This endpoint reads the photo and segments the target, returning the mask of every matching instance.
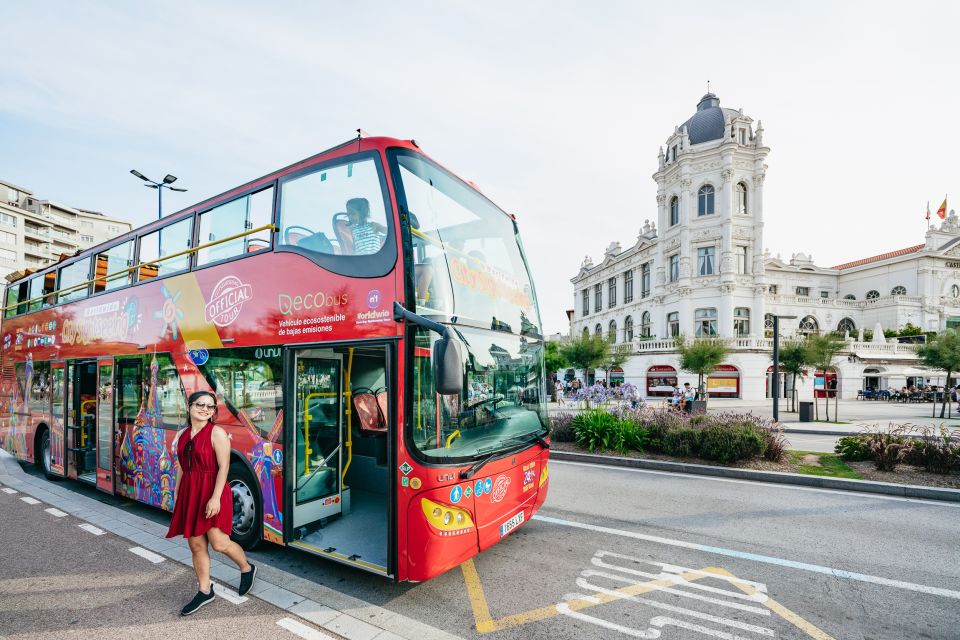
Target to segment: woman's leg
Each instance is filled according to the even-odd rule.
[[[250,565],[247,561],[243,548],[229,538],[229,536],[216,527],[212,527],[206,534],[210,541],[212,548],[216,551],[226,555],[237,565],[241,572],[245,572],[250,570]],[[209,571],[209,560],[207,567]]]
[[[188,538],[188,544],[192,554],[193,565],[197,576],[200,592],[209,593],[211,588],[210,571],[210,558],[207,545],[208,545],[207,535],[202,535]]]

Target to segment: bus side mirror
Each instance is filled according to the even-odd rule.
[[[463,378],[464,374],[461,351],[459,342],[448,333],[444,333],[442,337],[434,343],[432,357],[434,369],[434,378],[436,390],[440,395],[459,395],[463,388]]]

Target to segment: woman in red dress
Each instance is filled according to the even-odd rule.
[[[175,504],[167,539],[181,534],[187,538],[199,587],[198,593],[181,611],[181,615],[190,615],[215,598],[210,577],[210,560],[208,542],[215,551],[226,554],[241,570],[239,595],[245,595],[252,587],[256,574],[256,567],[248,562],[242,548],[229,537],[232,528],[233,514],[232,493],[225,490],[229,466],[230,446],[228,435],[223,428],[213,425],[217,407],[217,397],[209,391],[199,391],[190,395],[188,402],[190,424],[177,435],[173,445],[176,451],[177,473],[174,495]]]

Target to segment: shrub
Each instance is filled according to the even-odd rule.
[[[601,409],[594,408],[583,411],[573,419],[572,424],[577,444],[591,452],[597,449],[613,449],[617,439],[616,433],[619,420],[606,411]]]
[[[787,441],[784,437],[782,427],[769,426],[764,429],[765,437],[765,448],[763,454],[766,459],[771,461],[778,462],[783,458],[787,447]]]
[[[662,439],[663,445],[663,452],[667,454],[682,457],[688,457],[697,455],[700,450],[700,445],[702,437],[702,430],[686,426],[669,429],[665,432]]]
[[[897,427],[891,424],[885,432],[866,433],[866,441],[870,449],[873,462],[878,470],[887,471],[893,471],[908,453],[910,446],[905,435],[906,430],[903,426]]]
[[[642,452],[647,442],[647,431],[639,424],[633,420],[625,419],[621,419],[616,426],[616,438],[615,448],[623,454],[632,449]]]
[[[960,467],[960,439],[941,425],[938,430],[927,428],[921,430],[923,437],[909,442],[904,458],[904,462],[922,467],[926,470],[934,473],[947,474]]]
[[[721,424],[716,424],[705,427],[702,431],[702,436],[700,446],[700,456],[707,459],[728,463],[764,454],[766,444],[766,434],[754,424],[748,423],[730,426]]]
[[[835,446],[835,452],[845,461],[861,461],[870,459],[872,455],[870,446],[865,435],[862,434],[858,435],[841,437]]]
[[[558,442],[573,442],[576,437],[572,424],[574,419],[573,415],[569,413],[561,413],[550,417],[550,435],[552,439]]]

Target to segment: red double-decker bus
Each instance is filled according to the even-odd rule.
[[[422,153],[415,141],[360,137],[10,282],[6,290],[0,354],[0,446],[18,458],[41,466],[47,475],[91,483],[101,490],[172,510],[175,472],[171,442],[188,417],[184,398],[195,390],[212,390],[222,399],[217,419],[233,442],[229,481],[234,503],[233,538],[248,548],[262,540],[286,544],[399,580],[425,581],[494,544],[529,519],[547,497],[548,477],[542,333],[535,294],[514,218]]]

